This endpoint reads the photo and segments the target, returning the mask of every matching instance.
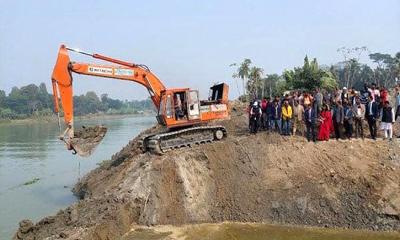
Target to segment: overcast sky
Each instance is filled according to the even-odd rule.
[[[231,85],[231,97],[236,97],[237,91],[231,76],[234,69],[228,65],[250,57],[257,66],[264,68],[265,73],[282,73],[283,69],[301,65],[306,53],[310,58],[317,57],[321,64],[330,64],[342,60],[336,50],[340,47],[366,46],[373,52],[394,53],[400,51],[400,0],[374,0],[307,1],[290,0],[278,1],[235,1],[231,0],[221,1],[170,1],[97,1],[93,0],[77,1],[72,0],[64,1],[40,0],[42,1],[0,0],[0,88],[9,92],[13,86],[21,86],[33,83],[45,82],[50,90],[50,77],[56,58],[59,45],[63,43],[90,52],[103,54],[120,59],[148,65],[167,87],[188,87],[199,89],[203,97],[208,94],[208,87],[216,82],[224,81]],[[108,79],[74,75],[74,90],[76,95],[91,90],[101,93],[109,93],[113,98],[128,99],[143,99],[147,97],[147,91],[140,85],[133,83]],[[78,61],[93,61],[71,53],[71,59]]]

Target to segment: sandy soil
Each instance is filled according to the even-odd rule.
[[[175,225],[196,223],[230,221],[241,222],[267,222],[329,227],[341,227],[345,228],[400,231],[400,142],[362,140],[309,143],[301,137],[284,137],[271,133],[262,132],[256,135],[249,135],[247,129],[247,119],[243,106],[236,103],[232,109],[232,119],[218,123],[226,126],[229,133],[226,140],[171,152],[158,156],[140,152],[138,145],[137,138],[133,140],[110,160],[84,177],[74,188],[74,193],[80,198],[78,202],[52,216],[43,219],[35,224],[27,220],[20,223],[20,228],[13,239],[55,239],[59,238],[74,239],[116,239],[128,232],[133,225],[151,225],[170,224]],[[153,128],[146,131],[151,132],[157,129]]]
[[[88,156],[92,154],[97,146],[98,146],[104,137],[108,129],[104,126],[99,125],[97,126],[83,126],[79,129],[75,129],[74,133],[74,137],[71,142],[72,145],[77,152],[78,155],[83,156]]]

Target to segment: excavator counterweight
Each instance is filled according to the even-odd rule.
[[[199,94],[197,90],[192,90],[188,88],[180,88],[166,89],[163,83],[151,72],[147,66],[128,62],[116,59],[99,54],[92,54],[88,53],[61,45],[51,79],[52,77],[52,84],[54,100],[54,110],[59,115],[59,105],[61,101],[64,117],[65,131],[61,133],[60,138],[67,145],[67,149],[76,152],[81,155],[88,155],[78,150],[85,148],[76,144],[81,144],[74,132],[73,95],[73,86],[72,73],[94,76],[110,79],[131,81],[138,83],[146,88],[157,110],[157,119],[158,123],[164,126],[166,130],[161,133],[148,135],[142,139],[142,149],[145,151],[151,151],[157,153],[162,153],[172,149],[221,139],[226,136],[226,131],[224,127],[220,126],[206,126],[207,123],[213,120],[229,118],[228,103],[228,85],[224,83],[214,85],[210,89],[210,95],[208,100],[199,101]],[[71,62],[67,51],[72,51],[86,55],[109,63],[105,65],[99,64],[79,63]],[[103,139],[96,137],[96,141]]]

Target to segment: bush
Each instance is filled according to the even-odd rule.
[[[12,110],[8,108],[4,108],[6,109],[0,109],[0,118],[5,119],[14,119],[18,118],[18,114],[16,113]]]

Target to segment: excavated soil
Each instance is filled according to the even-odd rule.
[[[400,231],[400,148],[398,140],[393,142],[364,140],[319,142],[315,144],[306,142],[303,137],[283,137],[276,134],[263,132],[256,135],[249,135],[247,129],[247,118],[244,110],[245,106],[235,103],[232,112],[232,119],[216,123],[227,127],[228,137],[222,141],[174,151],[160,156],[140,152],[137,139],[134,139],[110,160],[91,172],[75,185],[74,193],[81,199],[71,206],[34,224],[28,220],[22,221],[14,239],[55,239],[59,238],[74,239],[115,239],[125,235],[135,225],[183,224],[227,221],[244,222],[264,222],[346,228]],[[157,126],[145,132],[157,131]]]
[[[83,126],[79,129],[74,131],[74,137],[71,142],[77,152],[80,156],[88,156],[92,154],[97,146],[101,142],[105,135],[107,131],[107,127],[99,125],[101,126],[93,126],[91,127]]]

